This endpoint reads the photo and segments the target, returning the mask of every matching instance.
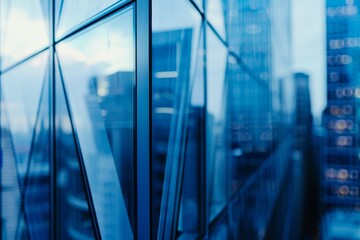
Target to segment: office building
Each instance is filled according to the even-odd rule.
[[[322,165],[323,169],[323,201],[327,204],[327,208],[358,208],[360,203],[359,186],[359,158],[358,145],[359,117],[358,100],[360,91],[357,83],[359,74],[358,67],[359,50],[356,46],[357,40],[360,35],[358,27],[360,20],[358,13],[359,2],[351,1],[327,1],[327,96],[328,104],[323,116],[323,122],[326,129],[326,138],[324,142]]]

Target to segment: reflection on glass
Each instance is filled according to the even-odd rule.
[[[213,26],[223,39],[226,39],[225,16],[224,17],[225,12],[224,10],[225,5],[225,1],[221,0],[206,0],[206,11],[208,20]]]
[[[271,58],[271,33],[270,28],[271,24],[271,20],[269,16],[269,9],[271,5],[269,1],[254,1],[252,0],[246,1],[228,0],[229,8],[231,11],[226,11],[228,41],[230,46],[237,54],[241,55],[241,59],[249,66],[251,66],[253,71],[262,79],[266,80],[272,75],[268,72],[271,66],[269,62]],[[283,41],[279,37],[276,42]],[[284,32],[284,28],[278,32],[283,33]],[[283,8],[279,7],[279,12]],[[284,22],[283,18],[279,19]],[[277,46],[275,42],[273,46]],[[276,19],[279,17],[273,17]]]
[[[228,155],[227,146],[227,121],[228,121],[226,100],[227,92],[226,80],[227,74],[227,49],[208,27],[206,40],[207,46],[207,96],[208,94],[207,103],[207,167],[209,179],[210,213],[210,218],[213,219],[221,209],[225,206],[227,198],[227,153]]]
[[[0,3],[1,6],[0,11],[0,38],[1,64],[1,70],[6,68],[48,45],[49,41],[49,5],[47,1],[33,0],[22,1],[20,0],[1,0]]]
[[[94,238],[90,213],[84,185],[84,176],[80,170],[78,153],[76,149],[76,144],[74,141],[75,138],[67,107],[62,85],[60,79],[58,70],[57,69],[56,90],[57,88],[56,97],[56,160],[57,178],[56,182],[57,186],[57,210],[56,208],[58,218],[56,219],[57,227],[58,227],[57,236],[60,239],[81,239]]]
[[[49,82],[46,78],[43,88],[37,116],[35,132],[30,152],[27,173],[24,183],[23,189],[24,193],[24,206],[25,214],[24,214],[27,230],[23,229],[23,235],[28,235],[32,239],[40,239],[50,235],[50,179],[49,175],[50,171],[50,146],[49,141],[50,137],[49,120]]]
[[[195,216],[199,210],[197,205],[199,200],[194,191],[198,188],[199,180],[193,174],[199,169],[198,158],[202,154],[199,146],[201,138],[201,131],[199,127],[202,117],[204,100],[201,63],[202,53],[200,46],[201,22],[200,15],[196,15],[196,11],[188,1],[166,0],[154,0],[152,7],[152,74],[152,114],[152,140],[153,144],[152,155],[152,183],[151,187],[152,195],[152,239],[166,237],[157,233],[164,234],[165,230],[169,225],[169,221],[178,222],[178,231],[182,234],[196,231],[198,227],[198,216],[188,220],[190,208]],[[183,196],[174,196],[178,188],[179,192],[182,184]],[[196,89],[198,94],[192,94],[191,89]]]
[[[49,236],[49,153],[49,98],[48,75],[46,71],[48,57],[47,52],[35,57],[2,75],[1,90],[1,149],[2,153],[1,178],[1,218],[6,224],[2,225],[2,235],[8,239],[15,239],[16,235],[21,238],[27,237],[36,238]]]
[[[196,4],[200,9],[201,10],[203,10],[203,0],[194,0],[194,1]]]
[[[125,2],[128,0],[108,0],[96,1],[84,0],[80,1],[68,0],[55,0],[56,6],[56,37],[61,37],[65,33],[71,29],[84,22],[109,7],[119,2]]]
[[[77,36],[58,44],[57,49],[59,60],[60,77],[64,84],[73,126],[78,138],[80,155],[82,155],[96,214],[97,219],[102,237],[108,239],[132,239],[132,230],[134,222],[134,158],[133,154],[134,134],[134,90],[135,86],[134,65],[134,18],[133,7],[130,7],[109,19]]]
[[[203,171],[205,163],[204,148],[205,143],[204,134],[205,113],[204,100],[204,73],[203,68],[204,64],[202,52],[203,52],[203,35],[202,33],[198,47],[199,48],[192,50],[198,52],[197,58],[195,63],[196,69],[192,78],[190,78],[190,94],[189,105],[186,117],[186,136],[184,154],[184,161],[180,208],[178,224],[178,234],[180,239],[185,239],[196,238],[197,234],[201,232],[201,223],[206,208],[205,204],[205,190],[203,187],[205,180],[205,172]]]
[[[226,221],[223,221],[214,231],[210,233],[209,240],[216,240],[229,239],[229,236],[227,226],[228,228],[227,223]]]

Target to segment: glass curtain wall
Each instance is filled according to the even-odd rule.
[[[152,9],[152,174],[151,191],[152,197],[151,214],[152,230],[151,235],[153,239],[197,239],[201,238],[218,239],[263,239],[269,236],[270,221],[278,198],[286,180],[291,172],[290,157],[292,138],[288,128],[292,118],[292,95],[289,12],[291,2],[284,0],[263,0],[259,1],[215,0],[202,1],[182,0],[152,0]]]
[[[285,226],[282,222],[272,222],[283,189],[292,172],[291,153],[293,141],[289,127],[292,121],[293,105],[290,66],[290,0],[119,0],[92,1],[54,0],[0,0],[0,119],[1,141],[0,176],[1,181],[0,208],[2,235],[4,239],[257,239],[269,238],[274,228]],[[151,96],[138,94],[140,89]],[[288,210],[285,203],[283,213]]]
[[[132,239],[134,234],[135,214],[135,91],[136,86],[135,67],[135,2],[110,0],[98,2],[57,0],[51,1],[40,1],[0,0],[1,92],[1,192],[0,203],[2,238],[7,239],[92,239]]]

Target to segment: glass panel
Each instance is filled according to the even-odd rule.
[[[49,127],[48,110],[49,104],[48,95],[49,97],[48,74],[44,71],[47,64],[48,57],[47,52],[37,56],[2,75],[2,88],[1,96],[2,100],[1,109],[1,144],[3,164],[1,168],[1,184],[2,188],[1,197],[2,220],[4,224],[2,226],[2,236],[13,239],[17,236],[21,238],[26,237],[36,238],[40,236],[49,236],[49,132]]]
[[[214,231],[210,233],[209,240],[218,240],[229,239],[228,228],[227,229],[227,224],[225,221],[220,223],[219,224]]]
[[[99,13],[103,11],[117,3],[126,2],[129,0],[108,0],[96,1],[84,0],[80,1],[68,0],[55,0],[56,12],[56,37],[58,38],[62,36],[67,32],[82,23]]]
[[[16,155],[17,167],[19,177],[22,182],[26,174],[33,135],[41,93],[44,77],[47,58],[47,54],[44,53],[8,72],[2,75],[2,97],[4,105],[2,110],[8,120],[9,130],[13,146],[13,150]]]
[[[199,7],[200,10],[203,10],[203,0],[193,0],[195,4]],[[190,1],[192,0],[188,0]]]
[[[27,174],[23,185],[24,196],[25,220],[27,224],[27,233],[30,239],[40,239],[50,235],[50,175],[49,177],[50,169],[50,147],[49,110],[49,87],[48,82],[46,79],[43,89],[38,111],[38,116],[36,122],[35,136],[33,140],[30,152]]]
[[[206,5],[206,7],[207,19],[221,36],[224,39],[226,39],[225,16],[224,18],[225,10],[224,1],[222,0],[207,0]]]
[[[227,65],[227,49],[214,34],[208,27],[206,40],[207,46],[207,115],[207,168],[209,179],[208,179],[210,199],[210,218],[213,219],[219,211],[223,208],[226,203],[227,193],[227,164],[228,144],[226,140],[228,137],[226,132],[227,126],[227,89],[226,85]]]
[[[57,195],[56,207],[57,215],[56,223],[58,228],[57,235],[58,239],[87,239],[94,238],[91,216],[89,211],[89,207],[84,185],[84,177],[80,169],[78,153],[76,147],[75,138],[67,107],[62,84],[61,85],[58,68],[57,70],[56,87],[56,158],[57,181],[56,179],[57,190],[56,197]]]
[[[64,81],[70,112],[73,118],[74,130],[78,136],[80,150],[88,179],[101,234],[103,238],[118,239],[131,239],[134,220],[134,158],[133,153],[134,145],[134,108],[135,72],[134,57],[135,52],[134,43],[134,17],[133,6],[101,23],[101,25],[90,29],[77,36],[58,44],[57,49],[59,60],[61,77]]]
[[[16,236],[18,223],[20,223],[20,214],[22,214],[20,211],[21,189],[22,183],[18,178],[17,168],[16,155],[13,148],[13,144],[8,119],[6,115],[6,107],[2,106],[1,111],[1,158],[2,162],[1,171],[1,210],[2,208],[1,216],[3,224],[2,229],[2,236],[7,239],[15,239]]]
[[[191,93],[191,98],[187,112],[186,135],[184,154],[184,170],[182,183],[180,209],[178,227],[178,234],[181,239],[195,239],[201,230],[200,225],[206,209],[205,202],[206,189],[203,188],[205,180],[205,173],[204,169],[205,163],[204,149],[205,141],[204,137],[205,135],[203,126],[205,121],[204,92],[204,60],[202,52],[203,52],[203,33],[199,42],[198,49],[193,50],[199,52],[195,64],[196,68],[194,75],[191,79],[191,85],[189,90]]]
[[[184,130],[190,122],[198,124],[197,116],[191,114],[199,114],[195,108],[202,108],[204,103],[201,86],[202,69],[198,61],[203,55],[199,47],[201,24],[201,18],[189,1],[167,0],[153,0],[152,5],[152,86],[152,124],[152,144],[152,183],[151,187],[152,195],[152,238],[156,239],[160,227],[165,230],[169,225],[165,221],[171,221],[175,224],[178,219],[175,215],[179,213],[180,197],[175,195],[183,176],[181,173],[184,169],[184,162],[186,134]],[[197,88],[199,95],[192,98],[190,88]],[[179,223],[179,231],[191,231],[188,227]],[[188,203],[194,200],[189,196],[189,201],[181,204],[193,204],[193,209],[197,209],[196,202]],[[192,162],[190,154],[196,154],[188,152],[186,163]],[[197,141],[192,147],[194,152],[198,150]],[[183,210],[180,217],[180,222],[184,214],[188,214]],[[198,167],[185,164],[187,168]],[[169,212],[175,214],[167,218]],[[190,152],[190,138],[188,148]],[[189,101],[193,101],[193,107]],[[183,184],[189,184],[186,180]],[[160,221],[160,215],[164,218]],[[193,126],[194,130],[198,126]]]
[[[1,6],[0,11],[0,39],[1,61],[1,69],[5,69],[13,64],[46,46],[49,42],[49,7],[47,1],[33,0],[24,1],[20,0],[1,0],[0,3]]]

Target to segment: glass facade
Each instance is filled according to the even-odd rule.
[[[294,101],[289,93],[283,94],[281,87],[291,88],[292,80],[291,67],[289,14],[290,6],[289,1],[204,1],[205,11],[197,2],[154,0],[152,4],[152,173],[151,191],[152,195],[151,215],[152,231],[151,235],[153,239],[198,239],[206,236],[211,239],[261,239],[271,235],[266,232],[280,192],[287,172],[291,169],[290,164],[292,145],[292,137],[286,133],[292,112],[291,105]],[[282,42],[282,48],[278,47],[276,42]]]
[[[132,239],[134,235],[135,215],[135,170],[136,162],[135,143],[136,121],[135,104],[136,100],[135,43],[135,4],[115,1],[96,4],[84,1],[79,2],[65,1],[1,1],[1,147],[2,151],[1,190],[1,212],[2,236],[6,239],[90,239],[94,238],[111,239]],[[74,14],[76,8],[82,9]]]
[[[312,168],[312,124],[309,76],[303,73],[292,74],[291,25],[291,0],[106,0],[100,1],[78,0],[0,0],[0,185],[0,211],[1,239],[286,239],[299,239],[305,228],[303,200],[306,196],[305,186],[311,175],[305,171]],[[324,111],[323,123],[329,130],[320,141],[321,171],[326,174],[321,180],[321,198],[330,214],[324,218],[324,227],[331,217],[340,222],[345,217],[334,210],[336,206],[359,208],[359,169],[357,147],[356,98],[360,96],[356,83],[358,58],[355,54],[359,48],[357,6],[353,1],[327,1],[328,35],[328,108]]]

